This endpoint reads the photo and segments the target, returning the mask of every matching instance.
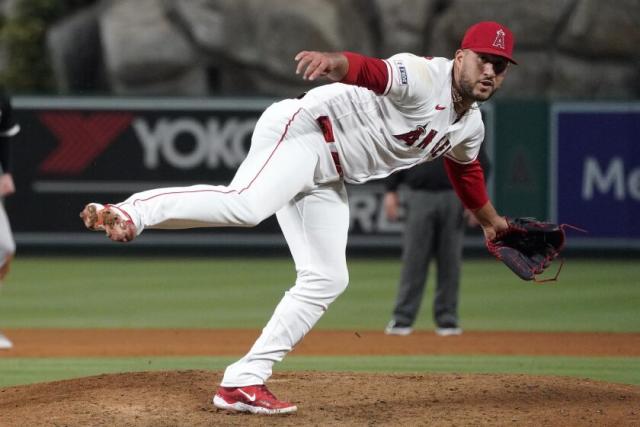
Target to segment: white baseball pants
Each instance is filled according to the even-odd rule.
[[[349,220],[349,211],[346,190],[339,176],[319,126],[307,112],[300,109],[298,100],[287,100],[275,104],[268,108],[257,123],[249,152],[229,186],[196,185],[189,187],[157,189],[134,194],[124,202],[117,205],[130,215],[139,233],[145,228],[166,229],[179,229],[195,227],[254,226],[275,213],[294,260],[297,274],[295,285],[286,292],[260,336],[246,355],[226,369],[222,385],[229,387],[262,384],[271,376],[273,363],[280,361],[316,323],[330,304],[345,290],[348,283],[348,274],[345,255]]]
[[[16,250],[16,245],[13,236],[10,224],[2,199],[0,199],[0,268],[4,265],[7,260],[13,256]]]

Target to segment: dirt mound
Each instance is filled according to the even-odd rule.
[[[535,426],[606,425],[640,425],[640,387],[599,382],[584,379],[519,375],[396,375],[349,373],[319,373],[313,372],[276,374],[269,382],[270,388],[277,396],[298,404],[298,414],[276,417],[235,414],[217,411],[209,402],[221,377],[221,372],[190,371],[122,373],[0,389],[0,425],[5,426],[184,426],[240,425],[245,426],[268,425],[290,426],[311,425],[369,426],[374,425],[527,425]]]

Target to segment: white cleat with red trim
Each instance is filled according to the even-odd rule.
[[[270,415],[279,414],[289,414],[297,411],[297,406],[287,402],[280,401],[269,391],[265,385],[253,385],[241,387],[220,387],[213,399],[214,406],[220,409],[238,412],[245,412]]]
[[[93,231],[104,231],[111,240],[119,242],[128,242],[133,240],[137,236],[136,228],[127,212],[116,206],[107,204],[103,205],[96,203],[88,203],[80,214],[80,217],[83,221],[86,228]]]

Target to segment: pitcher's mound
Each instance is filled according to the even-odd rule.
[[[277,425],[281,426],[320,425],[358,426],[369,425],[528,425],[532,426],[607,425],[640,425],[640,387],[563,377],[538,377],[523,375],[441,375],[396,375],[353,373],[322,373],[310,372],[277,374],[267,384],[278,398],[296,403],[299,409],[297,414],[282,416],[262,416],[228,413],[216,410],[210,402],[220,380],[221,372],[194,371],[144,372],[103,375],[78,379],[0,389],[0,425],[5,426],[45,425],[58,426],[152,426]]]

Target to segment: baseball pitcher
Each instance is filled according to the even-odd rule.
[[[138,193],[117,204],[88,203],[80,215],[87,229],[104,231],[112,241],[130,242],[146,229],[182,229],[194,227],[252,227],[275,213],[292,254],[297,274],[296,281],[284,295],[262,333],[246,355],[228,367],[213,402],[216,407],[227,410],[269,414],[291,413],[298,409],[294,404],[277,399],[265,386],[274,366],[309,332],[329,306],[346,288],[349,280],[345,253],[350,212],[344,183],[362,183],[443,156],[449,176],[457,193],[466,207],[473,211],[489,242],[509,229],[508,220],[497,214],[487,195],[482,168],[477,158],[484,135],[484,128],[477,102],[486,101],[500,88],[511,64],[514,39],[509,28],[495,22],[479,22],[468,29],[453,59],[423,57],[405,53],[386,59],[379,59],[348,52],[333,53],[302,51],[296,55],[297,73],[305,80],[328,79],[334,83],[314,88],[301,97],[278,102],[267,108],[256,125],[249,153],[228,186],[201,185],[155,189]]]

